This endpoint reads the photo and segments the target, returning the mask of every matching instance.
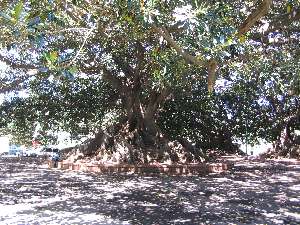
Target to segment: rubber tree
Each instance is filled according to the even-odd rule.
[[[100,129],[86,150],[85,154],[92,154],[100,148],[116,150],[116,144],[121,143],[125,152],[122,156],[122,160],[147,162],[151,159],[159,161],[165,160],[166,155],[173,161],[179,160],[176,150],[170,147],[169,140],[156,123],[164,104],[178,88],[191,89],[191,81],[195,79],[207,80],[207,93],[213,93],[216,76],[222,77],[225,71],[231,70],[229,76],[238,76],[238,65],[248,65],[256,54],[261,63],[269,64],[263,60],[267,51],[278,44],[278,42],[270,44],[270,35],[274,35],[281,40],[280,46],[284,46],[287,52],[294,55],[298,52],[290,47],[297,38],[297,21],[299,17],[299,1],[293,1],[287,5],[280,1],[262,0],[255,4],[251,1],[234,1],[226,3],[219,1],[144,1],[40,1],[15,1],[2,3],[1,20],[2,51],[0,58],[8,66],[6,75],[13,70],[13,76],[2,76],[1,91],[19,90],[29,87],[33,80],[73,78],[97,76],[111,87],[114,98],[104,100],[114,103],[111,107],[119,109],[118,122],[106,130]],[[289,32],[281,30],[285,27]]]

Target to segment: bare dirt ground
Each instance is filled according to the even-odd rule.
[[[255,162],[247,160],[243,161],[237,161],[233,169],[223,174],[212,174],[203,177],[195,176],[186,177],[154,176],[125,175],[117,174],[103,175],[97,174],[49,169],[35,161],[21,160],[6,158],[0,158],[0,224],[111,224],[262,224],[300,224],[300,163],[292,164],[288,162]]]

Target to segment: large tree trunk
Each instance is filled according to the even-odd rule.
[[[97,160],[105,162],[109,161],[121,163],[143,163],[166,162],[172,163],[177,162],[203,161],[203,157],[198,153],[196,149],[191,147],[187,140],[183,141],[170,141],[161,131],[156,122],[159,108],[170,92],[166,89],[161,91],[160,93],[154,92],[151,93],[147,104],[142,105],[139,96],[132,92],[128,92],[123,97],[123,102],[126,114],[119,122],[104,130],[100,130],[86,148],[82,151],[84,155],[97,158]]]
[[[273,145],[273,149],[270,149],[266,154],[267,157],[275,157],[275,158],[279,157],[296,158],[300,159],[300,135],[299,135],[294,131],[300,129],[300,112],[298,112],[293,115],[292,115],[285,119],[281,126],[281,132],[277,139],[274,143]]]
[[[195,157],[187,157],[190,151],[178,142],[171,142],[162,132],[157,125],[156,120],[158,115],[159,109],[170,94],[169,88],[163,88],[160,90],[153,90],[151,85],[148,81],[150,77],[145,66],[145,50],[142,44],[137,42],[135,47],[136,55],[136,63],[134,68],[122,58],[109,48],[106,49],[111,55],[114,62],[125,76],[118,76],[120,72],[101,66],[103,79],[110,83],[119,95],[122,102],[122,106],[124,114],[122,119],[116,124],[111,127],[104,130],[100,130],[83,152],[83,154],[91,156],[96,155],[98,160],[131,163],[167,162],[177,162],[183,158],[194,161]],[[145,96],[147,92],[148,96]]]

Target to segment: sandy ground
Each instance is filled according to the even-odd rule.
[[[234,168],[223,174],[212,174],[203,177],[195,176],[183,177],[124,175],[116,174],[106,175],[58,170],[54,169],[50,170],[34,161],[0,158],[0,224],[111,224],[262,224],[300,224],[300,164],[292,164],[288,162],[254,162],[250,160],[236,161]]]

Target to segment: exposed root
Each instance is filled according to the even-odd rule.
[[[94,139],[84,145],[78,147],[72,151],[70,151],[67,157],[70,161],[74,161],[88,157],[93,160],[103,163],[126,163],[130,164],[149,163],[183,163],[200,162],[205,161],[204,153],[197,149],[185,139],[181,139],[180,141],[171,141],[169,140],[161,134],[154,136],[147,136],[146,132],[142,133],[137,130],[132,131],[128,131],[128,125],[126,125],[118,132],[117,136],[102,130],[98,132]]]

